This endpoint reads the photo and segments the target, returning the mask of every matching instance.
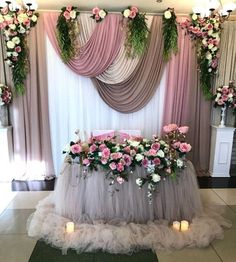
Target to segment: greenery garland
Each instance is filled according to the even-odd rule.
[[[126,38],[125,45],[127,52],[128,57],[133,57],[142,55],[145,49],[147,42],[148,32],[149,32],[146,20],[145,14],[140,14],[137,7],[129,7],[123,11],[122,12],[123,16],[128,19],[127,23]]]
[[[164,58],[166,61],[170,59],[172,53],[176,54],[178,51],[178,33],[176,21],[176,16],[173,8],[169,8],[164,12],[163,17],[163,28],[164,46],[164,50],[163,52]]]
[[[26,37],[29,33],[32,26],[33,28],[37,23],[38,18],[38,14],[33,11],[25,9],[16,11],[11,11],[8,5],[0,10],[0,27],[2,31],[5,38],[6,46],[6,52],[7,56],[5,59],[6,63],[11,67],[12,71],[12,77],[15,89],[17,94],[23,94],[25,91],[24,81],[25,81],[29,69],[28,60],[28,51]]]
[[[61,55],[62,59],[65,63],[72,59],[76,54],[77,50],[76,37],[79,31],[77,22],[77,18],[79,14],[77,7],[71,6],[66,6],[68,7],[63,7],[57,21],[57,36],[59,47],[61,51]]]

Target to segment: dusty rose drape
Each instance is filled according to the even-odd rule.
[[[190,155],[189,155],[197,170],[198,175],[208,175],[210,148],[210,141],[211,103],[204,98],[200,89],[197,66],[197,61],[194,43],[190,40],[189,36],[185,34],[185,31],[179,28],[179,38],[178,43],[179,47],[179,51],[177,55],[172,57],[168,64],[167,75],[165,104],[163,120],[163,124],[174,123],[181,125],[188,125],[190,129],[188,136],[188,141],[192,144],[193,148]]]
[[[76,73],[85,76],[90,77],[94,77],[104,72],[113,61],[118,54],[121,44],[123,33],[121,27],[122,16],[114,14],[109,14],[103,22],[96,25],[96,28],[86,44],[81,47],[80,51],[78,56],[69,61],[67,65]],[[58,46],[56,36],[56,25],[58,13],[44,13],[45,28],[49,38],[53,46],[58,53],[60,52]]]
[[[153,18],[150,36],[148,49],[147,51],[140,60],[133,73],[124,81],[120,83],[114,84],[106,84],[94,78],[92,80],[98,91],[103,100],[112,108],[120,112],[125,113],[129,113],[134,112],[139,110],[147,104],[152,97],[159,83],[162,76],[164,66],[163,57],[163,48],[162,25],[162,18],[157,16]]]
[[[54,176],[54,169],[52,159],[49,120],[48,105],[47,82],[47,72],[45,42],[45,37],[43,20],[39,19],[36,27],[31,30],[28,40],[29,51],[30,69],[26,83],[26,92],[24,96],[15,96],[11,110],[11,118],[13,127],[14,147],[14,159],[17,166],[18,178],[22,174],[24,179],[37,179],[41,177],[50,178]]]

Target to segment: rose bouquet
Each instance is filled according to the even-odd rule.
[[[106,16],[108,13],[105,9],[101,9],[97,7],[96,7],[92,9],[92,14],[91,18],[93,18],[97,23],[102,21]]]
[[[7,85],[0,84],[0,106],[5,105],[7,105],[11,103],[12,99],[12,92],[9,87],[5,86]]]
[[[217,89],[215,95],[213,96],[214,102],[214,107],[219,107],[217,106],[224,107],[230,107],[234,109],[235,111],[236,105],[236,88],[234,85],[233,81],[230,81],[228,86],[222,86],[218,88]]]

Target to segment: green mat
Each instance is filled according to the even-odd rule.
[[[130,255],[117,254],[117,255],[106,253],[101,251],[94,253],[86,253],[78,254],[73,250],[68,250],[67,255],[62,255],[61,250],[54,248],[42,241],[38,241],[30,257],[29,262],[61,262],[61,261],[65,262],[69,261],[69,262],[73,261],[84,262],[157,262],[158,260],[155,254],[150,250],[143,250],[137,253]]]

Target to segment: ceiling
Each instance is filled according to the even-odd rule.
[[[106,9],[107,11],[120,12],[128,6],[132,6],[133,5],[139,8],[140,12],[155,13],[161,13],[169,7],[174,8],[177,14],[188,14],[192,12],[192,7],[198,5],[206,3],[206,0],[164,0],[160,3],[156,2],[159,0],[128,0],[130,1],[124,0],[79,0],[36,0],[38,4],[38,10],[60,10],[64,6],[70,5],[77,6],[80,11],[90,11],[93,7],[97,6],[100,8]],[[222,5],[227,3],[232,2],[232,0],[222,0]]]

